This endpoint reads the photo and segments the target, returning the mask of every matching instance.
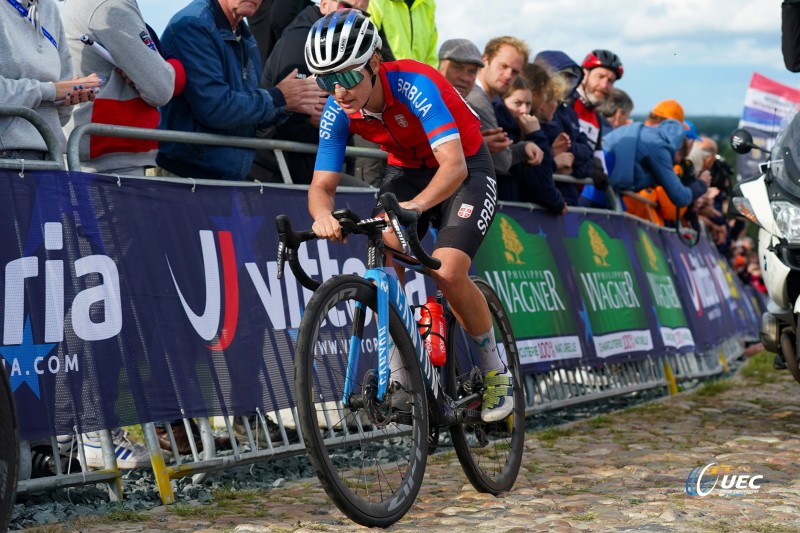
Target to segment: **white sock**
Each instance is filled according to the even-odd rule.
[[[394,341],[390,339],[389,344],[389,352],[390,382],[395,381],[399,383],[403,388],[408,389],[408,383],[407,372],[402,363],[400,353]]]
[[[476,336],[472,336],[472,340],[478,348],[481,358],[481,368],[483,375],[487,375],[490,371],[495,370],[499,372],[503,371],[507,367],[500,357],[497,349],[495,336],[492,326],[488,331],[483,334]]]

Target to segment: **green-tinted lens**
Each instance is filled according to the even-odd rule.
[[[348,71],[333,73],[332,74],[317,76],[316,78],[318,86],[323,90],[332,94],[335,90],[335,85],[340,85],[343,89],[347,90],[351,89],[360,83],[364,77],[361,71],[363,69],[356,69]]]

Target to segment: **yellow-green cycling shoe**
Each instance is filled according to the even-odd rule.
[[[490,371],[484,378],[484,384],[485,388],[483,396],[481,418],[483,422],[494,422],[507,418],[513,409],[513,391],[512,387],[513,383],[512,376],[506,366],[502,372],[495,370]]]

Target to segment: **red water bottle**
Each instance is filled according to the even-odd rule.
[[[425,342],[426,351],[428,352],[432,364],[436,367],[444,365],[446,358],[446,344],[445,340],[446,332],[446,325],[442,305],[438,303],[434,296],[429,296],[426,304],[421,307],[421,317],[419,323],[420,333]]]

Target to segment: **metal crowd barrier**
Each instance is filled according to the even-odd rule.
[[[737,339],[730,339],[716,349],[703,354],[688,354],[652,360],[611,364],[602,368],[580,367],[531,374],[524,377],[525,402],[527,415],[657,388],[677,389],[674,385],[677,380],[700,379],[722,373],[726,367],[723,352],[737,358],[743,351]],[[153,423],[141,424],[162,501],[169,504],[175,501],[171,480],[190,475],[198,483],[210,472],[306,453],[295,409],[269,413],[257,412],[255,417],[240,417],[244,433],[238,442],[230,419],[224,418],[224,432],[231,440],[232,451],[219,454],[215,448],[214,431],[208,418],[196,419],[203,448],[201,452],[195,444],[189,419],[182,420],[192,452],[183,456],[175,452],[165,457],[160,448],[158,435]],[[86,124],[75,129],[67,142],[67,165],[70,170],[80,171],[79,144],[85,134],[99,134],[131,138],[275,150],[284,182],[292,183],[282,152],[316,153],[317,146],[278,140],[242,138],[95,124]],[[28,442],[22,445],[23,475],[18,487],[19,494],[99,482],[109,482],[111,498],[118,499],[124,496],[110,431],[100,432],[105,465],[103,469],[84,472],[65,472],[56,460],[56,475],[30,480],[30,450]],[[35,113],[0,105],[0,115],[7,114],[31,119],[47,141],[52,161],[40,165],[24,162],[26,168],[63,169],[56,139]],[[346,153],[348,157],[387,158],[381,150],[349,147]],[[580,184],[590,184],[592,180],[577,180],[568,176],[555,176],[556,181]],[[165,421],[164,426],[174,451],[176,444],[170,421]],[[609,199],[615,211],[621,211],[619,197],[610,190]],[[0,161],[0,168],[20,168],[18,160]],[[76,434],[75,441],[79,455],[85,464],[81,436]],[[369,430],[361,420],[351,420],[352,429]],[[59,456],[58,442],[54,436],[50,443],[55,458]],[[266,416],[273,418],[276,425],[270,430]],[[570,208],[575,211],[598,212],[594,209]],[[534,204],[521,204],[533,209],[540,209]],[[175,178],[168,181],[181,180],[191,183],[189,179]]]
[[[34,126],[45,142],[48,153],[48,160],[42,161],[18,159],[0,159],[0,168],[20,169],[20,176],[23,177],[25,169],[36,170],[64,170],[63,156],[58,138],[46,122],[35,112],[29,108],[16,106],[0,105],[0,116],[4,116],[19,117],[29,122]]]
[[[271,139],[249,138],[210,134],[136,128],[103,124],[90,123],[76,127],[68,139],[66,155],[68,169],[74,171],[81,171],[82,166],[80,159],[79,150],[81,139],[86,135],[99,135],[148,140],[152,140],[243,148],[273,150],[276,156],[284,183],[289,184],[293,183],[285,159],[284,152],[308,153],[315,154],[318,150],[318,145]],[[345,157],[366,157],[387,160],[387,154],[381,150],[358,147],[347,147]]]

